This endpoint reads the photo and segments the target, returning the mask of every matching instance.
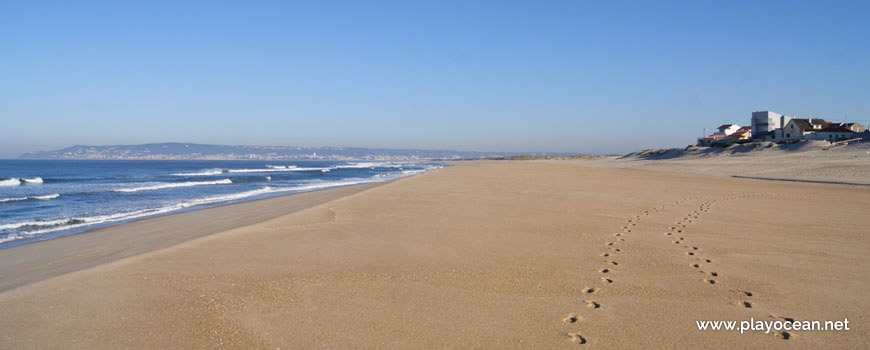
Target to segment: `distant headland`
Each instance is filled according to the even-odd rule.
[[[134,145],[91,146],[78,145],[58,150],[31,152],[20,155],[18,159],[71,159],[132,160],[345,160],[349,161],[368,160],[396,161],[473,159],[514,155],[514,153],[436,150],[391,149],[321,147],[265,146],[249,146],[217,145],[169,142]]]

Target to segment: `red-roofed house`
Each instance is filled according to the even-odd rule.
[[[728,144],[750,138],[751,134],[751,127],[746,127],[742,128],[736,124],[723,124],[717,128],[718,131],[708,136],[698,139],[698,146],[709,146],[715,143],[718,144]]]
[[[751,130],[748,130],[744,131],[738,130],[738,131],[728,136],[731,137],[735,138],[738,140],[746,140],[750,138],[751,136]]]
[[[722,125],[717,128],[719,130],[713,135],[721,135],[728,136],[736,132],[740,129],[740,126],[736,124],[725,124],[723,125]]]

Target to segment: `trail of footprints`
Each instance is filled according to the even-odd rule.
[[[600,283],[606,286],[615,282],[610,276],[613,269],[619,266],[619,262],[615,259],[615,255],[623,251],[618,247],[619,243],[624,242],[626,237],[632,233],[632,228],[636,226],[644,217],[651,215],[672,206],[680,205],[687,201],[694,199],[692,198],[687,198],[663,205],[648,209],[626,221],[625,225],[621,227],[621,232],[617,232],[612,235],[616,238],[604,245],[609,249],[599,255],[605,259],[603,265],[598,270],[600,277]],[[588,309],[592,310],[599,309],[602,305],[590,297],[601,291],[603,287],[588,287],[583,289],[583,293],[590,298],[583,301]],[[587,340],[580,332],[575,330],[567,333],[568,340],[576,344],[586,344]],[[570,313],[561,320],[567,324],[575,324],[582,319],[575,313]]]
[[[672,243],[685,249],[685,255],[693,259],[689,266],[705,276],[700,280],[707,285],[718,285],[719,272],[714,271],[712,259],[700,256],[700,246],[690,244],[686,239],[685,232],[689,225],[697,221],[704,214],[709,212],[714,204],[724,201],[761,196],[767,196],[771,194],[747,194],[743,195],[731,195],[723,198],[710,200],[701,203],[697,209],[690,212],[674,223],[664,235],[670,238]],[[621,232],[614,233],[615,240],[604,244],[609,249],[599,255],[605,259],[604,264],[598,271],[601,276],[599,281],[606,286],[615,282],[610,276],[614,268],[620,265],[614,256],[621,251],[617,244],[625,241],[625,237],[631,234],[633,229],[643,218],[673,206],[677,206],[697,198],[689,197],[667,204],[648,209],[626,221],[625,225],[621,227]],[[742,298],[733,304],[746,308],[752,308],[755,304],[749,299],[753,296],[752,292],[740,290],[730,290]],[[586,344],[587,340],[578,330],[566,333],[570,341],[577,344]],[[581,320],[577,314],[573,313],[564,318],[563,323],[574,324]],[[587,287],[583,291],[586,296],[591,296],[601,291],[600,287]],[[592,310],[600,308],[601,304],[592,299],[582,300]],[[776,337],[780,339],[789,339],[791,335],[787,331],[775,332]],[[770,315],[770,317],[785,321],[793,319],[785,317]]]
[[[665,236],[669,236],[672,243],[680,246],[685,249],[685,255],[694,259],[689,266],[705,276],[701,280],[704,284],[717,285],[720,274],[716,272],[713,266],[713,260],[709,258],[700,256],[700,250],[699,246],[690,244],[685,238],[685,232],[689,225],[695,222],[704,214],[709,212],[714,204],[725,201],[740,199],[745,199],[760,196],[770,196],[774,194],[766,194],[760,193],[756,194],[731,195],[721,198],[702,202],[696,210],[690,212],[672,225],[669,231],[665,232]],[[754,293],[747,291],[731,289],[730,291],[740,297],[740,300],[733,302],[734,305],[745,308],[751,308],[756,305],[750,300]],[[791,336],[788,332],[782,331],[779,331],[774,334],[778,339],[789,339]],[[791,319],[772,315],[769,316],[773,319],[787,320]]]

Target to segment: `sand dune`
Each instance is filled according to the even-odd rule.
[[[870,285],[870,240],[867,236],[870,187],[779,182],[591,166],[575,161],[465,163],[400,180],[266,221],[215,233],[167,248],[59,276],[0,292],[0,348],[437,348],[630,348],[644,347],[859,348],[870,342],[870,302],[863,296]],[[775,334],[696,330],[696,320],[747,320],[751,319],[850,320],[852,330],[835,332],[803,331]]]
[[[725,176],[738,176],[752,178],[789,180],[870,185],[870,142],[856,142],[845,145],[832,145],[826,141],[802,141],[797,143],[780,145],[769,143],[738,145],[723,149],[715,147],[703,148],[656,150],[637,152],[621,157],[604,157],[585,159],[581,161],[584,165],[628,168]]]

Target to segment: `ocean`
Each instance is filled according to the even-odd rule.
[[[435,163],[401,162],[272,161],[193,161],[55,160],[0,160],[0,248],[81,232],[97,227],[121,223],[136,219],[180,211],[318,189],[384,181],[425,172],[443,166]]]

